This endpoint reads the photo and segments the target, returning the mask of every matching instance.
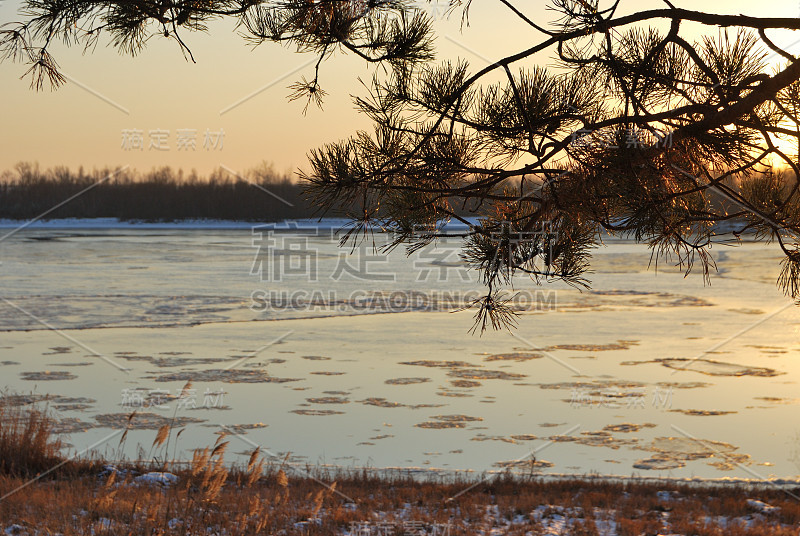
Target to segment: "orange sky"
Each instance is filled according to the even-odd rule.
[[[0,132],[0,170],[11,169],[18,161],[37,162],[44,167],[59,165],[87,168],[128,165],[142,171],[163,165],[206,173],[220,165],[242,171],[270,161],[279,172],[305,166],[307,150],[348,136],[360,128],[370,129],[369,123],[353,109],[351,95],[366,94],[358,79],[370,80],[374,68],[341,53],[322,66],[322,86],[328,93],[324,111],[311,107],[304,117],[301,102],[287,102],[288,86],[302,76],[313,77],[313,55],[295,53],[279,45],[265,44],[254,50],[226,22],[212,23],[210,34],[189,34],[187,41],[198,63],[185,62],[174,41],[154,38],[140,55],[132,59],[101,43],[93,53],[82,54],[82,48],[55,47],[52,51],[70,81],[58,91],[31,91],[26,80],[18,80],[27,67],[9,62],[0,64],[2,128]],[[485,65],[488,58],[495,59],[531,45],[541,38],[512,15],[498,0],[473,0],[470,27],[460,30],[458,17],[436,22],[438,58],[465,57],[476,69]],[[679,7],[763,16],[800,17],[799,0],[758,3],[740,0],[715,0],[701,2],[675,1]],[[19,0],[0,1],[0,23],[18,20]],[[143,131],[144,150],[123,148],[123,134],[127,130]],[[535,21],[552,21],[554,13],[544,10],[545,2],[536,1],[526,12]],[[623,0],[623,10],[663,6],[661,2]],[[190,141],[195,130],[196,148],[178,148],[179,131]],[[161,131],[165,151],[148,147],[157,136],[149,131]],[[787,46],[800,38],[800,32],[795,36],[779,36],[776,41]],[[203,147],[206,130],[213,135],[208,148]],[[224,134],[221,147],[215,136],[222,130]],[[134,141],[130,133],[124,135],[128,143]],[[800,54],[800,42],[791,49]]]

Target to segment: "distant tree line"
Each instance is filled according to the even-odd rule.
[[[72,171],[66,167],[56,167],[42,171],[37,164],[19,163],[13,171],[0,172],[0,219],[27,220],[46,214],[45,219],[74,218],[117,218],[122,221],[165,222],[191,220],[218,220],[272,222],[288,219],[350,216],[364,207],[359,203],[329,207],[325,212],[307,196],[308,182],[292,180],[290,173],[277,173],[272,166],[265,164],[237,176],[224,169],[218,169],[205,176],[164,167],[145,173],[129,170],[100,169],[89,172],[82,170]],[[768,196],[770,192],[791,190],[797,183],[792,172],[784,169],[777,169],[770,173],[768,184],[760,177],[725,178],[724,182],[732,191],[753,196]],[[460,217],[490,216],[486,206],[473,202],[456,207],[453,213]],[[723,212],[734,211],[737,207],[726,198],[711,192],[709,202],[712,207]],[[733,220],[732,229],[740,228],[743,233],[749,234],[746,220]],[[512,187],[519,189],[520,185],[505,180],[496,190],[500,193]]]
[[[61,204],[58,208],[46,214],[46,219],[67,218],[113,218],[154,222],[207,219],[270,222],[291,218],[309,218],[314,216],[314,207],[304,198],[302,185],[294,181],[288,173],[279,174],[271,167],[265,165],[238,176],[222,169],[216,170],[206,177],[200,177],[194,171],[188,174],[165,167],[144,174],[127,170],[114,174],[114,169],[72,171],[65,167],[42,170],[35,164],[22,163],[0,175],[0,218],[24,220],[35,218]]]

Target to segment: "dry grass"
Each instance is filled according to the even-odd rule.
[[[47,410],[39,407],[0,403],[0,475],[31,476],[50,469],[61,461],[62,442],[53,432],[54,422]]]
[[[473,482],[453,478],[446,482],[419,481],[400,474],[290,467],[285,460],[269,461],[256,449],[252,452],[246,465],[236,466],[224,462],[228,439],[222,434],[215,445],[196,450],[190,463],[180,465],[155,459],[151,464],[131,463],[104,470],[97,460],[67,461],[60,469],[31,482],[31,478],[64,461],[59,453],[60,441],[52,435],[52,420],[45,408],[22,409],[0,402],[0,498],[0,531],[16,523],[27,534],[232,534],[346,534],[360,525],[361,535],[379,534],[376,523],[384,522],[384,534],[404,534],[414,522],[430,534],[438,526],[438,534],[510,534],[631,535],[664,534],[746,536],[797,536],[800,525],[800,501],[781,490],[769,487],[709,486],[634,481],[612,482],[595,479],[545,481],[537,477],[495,476],[463,493]],[[178,477],[172,485],[144,483],[136,478],[147,472],[166,470]],[[769,514],[759,513],[746,503],[751,497],[781,508]],[[171,430],[158,430],[153,447],[165,447],[170,440]],[[672,497],[665,501],[659,493],[668,490]]]

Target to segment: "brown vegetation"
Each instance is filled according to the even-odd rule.
[[[484,533],[513,534],[632,535],[652,534],[733,535],[796,535],[800,521],[799,490],[783,490],[765,485],[751,487],[635,481],[613,481],[589,478],[546,481],[538,476],[496,475],[479,483],[457,478],[437,482],[363,470],[328,470],[288,465],[285,459],[267,463],[259,449],[254,449],[246,465],[232,466],[223,461],[231,437],[221,436],[214,446],[196,450],[192,462],[180,464],[155,460],[151,463],[132,462],[103,467],[99,460],[65,460],[59,456],[60,441],[51,434],[52,418],[46,408],[13,406],[0,399],[0,447],[3,463],[0,473],[0,529],[22,534],[262,534],[406,534],[410,526],[429,534],[452,535]],[[147,482],[138,477],[153,470],[157,477],[166,468],[172,483]],[[173,431],[159,431],[152,448],[166,447]],[[767,512],[760,511],[747,501],[754,498],[777,508]],[[64,470],[45,472],[61,462]]]

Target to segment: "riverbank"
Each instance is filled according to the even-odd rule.
[[[642,534],[703,535],[796,535],[800,524],[800,489],[766,483],[749,485],[693,482],[614,480],[593,478],[542,479],[533,463],[529,475],[500,474],[423,480],[360,469],[329,469],[288,463],[253,444],[247,464],[231,465],[224,461],[231,437],[221,432],[215,444],[195,450],[192,460],[179,463],[165,461],[181,429],[167,424],[155,433],[150,450],[142,449],[141,461],[111,463],[89,452],[66,458],[63,438],[54,433],[55,421],[47,408],[14,405],[0,400],[0,528],[7,535],[40,534],[331,534],[346,535],[427,534],[638,535]],[[122,429],[118,442],[127,441]]]

